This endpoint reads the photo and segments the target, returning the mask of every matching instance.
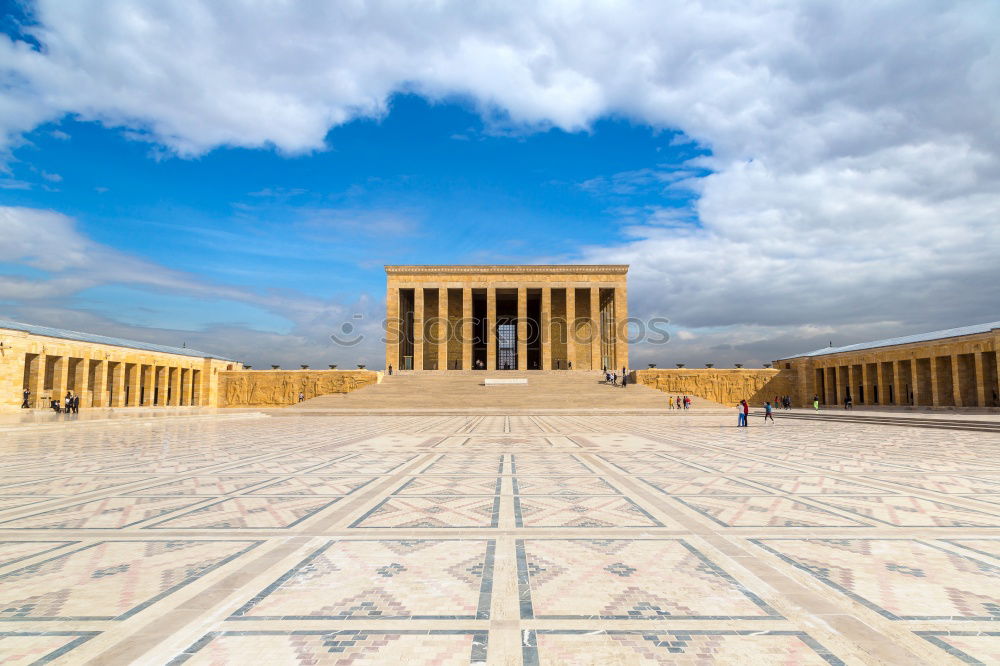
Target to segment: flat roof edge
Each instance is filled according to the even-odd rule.
[[[630,265],[597,265],[583,264],[577,265],[571,264],[549,265],[540,264],[536,265],[384,265],[386,274],[471,274],[476,273],[499,274],[518,274],[543,272],[557,274],[627,274]]]
[[[49,338],[118,347],[128,349],[206,359],[211,359],[230,362],[237,362],[233,359],[185,347],[176,347],[82,332],[25,323],[8,320],[0,320],[0,329],[12,330]]]
[[[829,347],[790,356],[782,357],[776,360],[781,361],[824,356],[861,351],[929,342],[939,340],[985,334],[994,331],[1000,330],[1000,321],[929,332],[860,343],[838,347]]]

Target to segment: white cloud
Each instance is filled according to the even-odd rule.
[[[861,337],[885,331],[995,319],[1000,249],[1000,4],[986,0],[951,3],[910,0],[859,3],[825,2],[504,2],[250,4],[232,1],[118,2],[39,0],[33,32],[44,50],[0,39],[6,93],[0,98],[0,133],[14,146],[22,132],[68,114],[104,123],[188,157],[222,146],[273,146],[286,154],[322,149],[328,128],[358,116],[379,116],[393,91],[414,90],[433,98],[459,94],[475,101],[489,121],[516,132],[551,126],[575,131],[610,113],[683,134],[713,151],[689,166],[712,174],[681,181],[654,169],[594,175],[587,188],[624,196],[643,188],[691,187],[697,190],[698,227],[657,206],[620,212],[631,241],[617,247],[585,248],[582,258],[633,263],[633,311],[667,315],[689,330],[735,326],[795,345],[813,341],[805,331],[837,324]]]
[[[0,275],[0,317],[174,345],[187,340],[188,346],[261,364],[275,362],[290,366],[302,363],[380,361],[379,350],[384,349],[379,342],[382,306],[362,298],[353,303],[339,303],[309,297],[297,292],[251,289],[210,282],[95,242],[78,229],[74,219],[52,211],[0,206],[0,224],[5,242],[0,244],[0,262],[23,265],[41,272],[41,276]],[[157,308],[156,294],[193,297],[211,303],[220,300],[247,304],[279,316],[292,323],[289,336],[221,323],[199,331],[139,327],[80,309],[76,296],[87,289],[105,285],[121,285],[149,292],[149,307]],[[353,347],[337,348],[328,337],[345,321],[351,321],[365,337],[363,343]],[[352,319],[357,312],[364,317],[360,320]]]

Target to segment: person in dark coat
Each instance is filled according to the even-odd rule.
[[[29,408],[29,404],[31,393],[30,389],[24,389],[23,394],[23,399],[22,403],[21,408]]]

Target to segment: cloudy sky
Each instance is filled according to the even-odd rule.
[[[378,326],[384,311],[384,263],[629,263],[630,314],[671,320],[669,344],[633,347],[633,364],[758,363],[824,346],[1000,319],[1000,2],[985,1],[735,2],[316,2],[0,0],[0,317],[202,349],[261,364],[383,363]],[[346,321],[368,335],[365,343],[337,348],[328,337]]]

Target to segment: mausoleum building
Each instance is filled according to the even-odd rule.
[[[628,367],[626,265],[394,265],[385,267],[387,279],[387,324],[386,365],[399,370],[595,370]]]

